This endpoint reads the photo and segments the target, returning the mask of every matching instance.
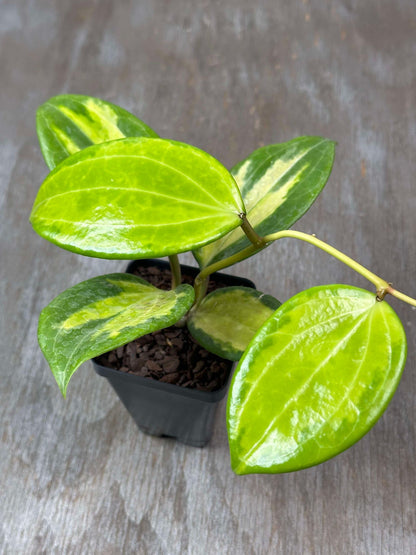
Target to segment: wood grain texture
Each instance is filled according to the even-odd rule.
[[[189,142],[210,152],[229,167],[263,144],[281,142],[303,134],[324,135],[338,142],[335,167],[326,190],[296,228],[316,233],[415,297],[416,176],[416,12],[414,0],[333,0],[284,2],[280,0],[178,1],[48,0],[0,0],[0,244],[0,350],[2,354],[0,460],[0,552],[63,554],[289,554],[414,553],[416,549],[415,482],[416,310],[392,301],[404,321],[409,341],[408,360],[402,382],[388,410],[371,432],[351,450],[318,467],[289,475],[236,477],[230,470],[223,405],[218,413],[213,441],[203,450],[141,435],[103,378],[97,378],[88,363],[76,374],[64,402],[35,340],[38,314],[54,295],[79,281],[124,268],[121,262],[89,259],[58,249],[33,233],[27,220],[36,192],[47,171],[38,148],[34,122],[35,108],[49,97],[63,92],[97,95],[131,110],[163,136]],[[367,287],[366,281],[308,245],[284,239],[254,259],[247,260],[232,270],[253,279],[261,290],[283,300],[305,288],[324,283],[344,282]]]

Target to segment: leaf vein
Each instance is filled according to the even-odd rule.
[[[271,421],[259,439],[247,453],[244,458],[247,463],[252,454],[256,451],[260,443],[262,442],[276,422],[286,411],[288,407],[298,400],[299,396],[301,395],[312,380],[325,364],[344,346],[348,340],[361,325],[364,320],[369,314],[365,313],[352,328],[334,348],[330,352],[320,364],[316,368],[300,388],[297,392],[295,396],[291,397],[289,401],[285,404],[283,408]]]

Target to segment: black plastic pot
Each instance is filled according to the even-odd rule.
[[[233,364],[229,362],[229,373],[227,382],[221,389],[211,392],[207,392],[190,389],[131,374],[127,374],[114,369],[105,367],[99,364],[93,359],[94,368],[97,373],[107,379],[136,423],[140,430],[148,434],[163,437],[172,437],[183,443],[198,447],[202,447],[207,444],[212,434],[215,414],[218,404],[225,396],[227,392]],[[212,274],[210,279],[217,280],[230,286],[238,285],[248,287],[255,288],[254,284],[249,280],[225,274]],[[132,274],[137,267],[157,266],[162,269],[169,268],[169,263],[165,261],[156,259],[133,261],[129,264],[126,271]],[[182,272],[195,277],[200,271],[190,266],[182,265]]]

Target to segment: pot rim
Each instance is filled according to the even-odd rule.
[[[166,383],[147,377],[139,376],[135,374],[121,372],[115,369],[103,366],[94,359],[92,359],[95,372],[101,376],[111,380],[114,379],[132,383],[132,385],[153,389],[157,389],[171,394],[194,398],[203,402],[214,403],[220,400],[224,397],[228,390],[235,363],[230,362],[231,367],[226,381],[222,388],[212,391],[202,391],[195,389],[184,387],[179,385]]]

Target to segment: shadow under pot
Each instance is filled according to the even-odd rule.
[[[94,369],[98,375],[106,378],[115,391],[141,431],[154,436],[173,438],[185,444],[197,447],[203,447],[208,443],[212,435],[216,411],[220,402],[226,396],[234,363],[213,355],[198,345],[197,349],[206,366],[215,365],[216,369],[220,368],[220,378],[207,384],[205,380],[199,383],[195,377],[192,381],[185,379],[185,375],[189,376],[193,375],[193,370],[185,360],[174,373],[185,386],[166,382],[166,378],[162,377],[163,382],[153,377],[144,377],[147,368],[136,368],[134,372],[122,364],[124,349],[133,350],[127,346],[93,359]],[[155,259],[132,261],[128,266],[126,272],[140,276],[160,288],[170,288],[170,266],[167,261]],[[209,291],[227,286],[241,286],[255,288],[254,284],[249,280],[221,273],[215,273],[210,276]],[[169,336],[172,332],[184,334],[188,345],[195,349],[195,342],[186,328],[173,327],[157,332],[159,342],[163,341],[163,337],[166,333],[166,340],[170,346]],[[192,283],[199,270],[191,266],[181,265],[183,282]]]

